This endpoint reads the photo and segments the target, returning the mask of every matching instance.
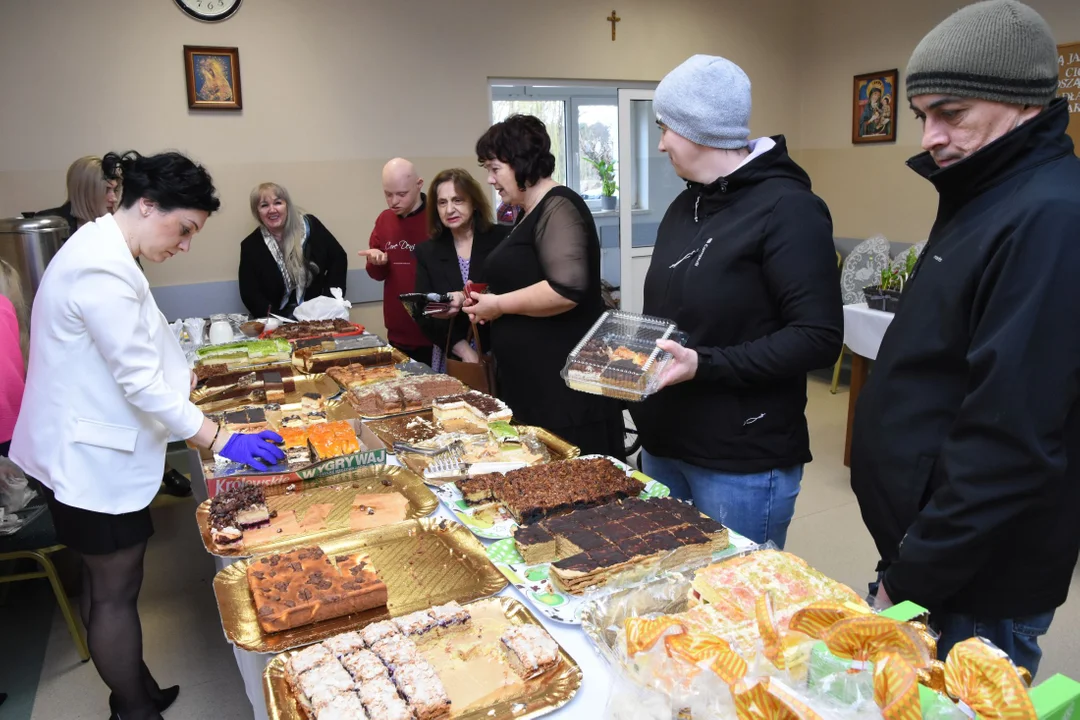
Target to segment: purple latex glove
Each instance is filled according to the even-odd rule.
[[[228,459],[245,464],[259,471],[264,472],[268,470],[268,465],[275,465],[285,458],[284,452],[273,443],[283,443],[283,438],[274,432],[267,429],[256,434],[250,433],[234,433],[229,439],[218,454]]]

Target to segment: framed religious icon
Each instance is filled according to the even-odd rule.
[[[852,143],[859,144],[894,142],[896,138],[896,96],[898,81],[898,69],[860,75],[854,78],[853,99]]]
[[[184,54],[187,91],[189,108],[197,110],[242,110],[241,80],[238,48],[191,46],[184,45]]]

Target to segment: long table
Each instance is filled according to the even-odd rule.
[[[546,717],[555,718],[598,718],[603,716],[612,682],[612,670],[592,645],[580,626],[568,625],[554,622],[537,612],[532,613],[555,639],[578,664],[582,672],[582,684],[572,701]],[[252,705],[254,720],[268,720],[262,681],[264,668],[275,655],[250,652],[232,647],[247,696]],[[197,451],[191,450],[190,463],[193,494],[199,503],[206,501],[208,493]],[[532,610],[530,603],[511,584],[497,595],[514,597]],[[434,516],[460,522],[441,502]],[[213,556],[219,571],[238,559]],[[388,455],[388,464],[399,465],[396,457]]]
[[[866,303],[844,305],[844,344],[852,353],[851,373],[844,456],[844,466],[850,466],[851,445],[855,411],[859,395],[868,377],[870,363],[875,360],[883,338],[894,317],[893,313],[869,309]]]

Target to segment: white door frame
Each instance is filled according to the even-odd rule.
[[[636,195],[636,181],[632,157],[634,144],[631,140],[633,131],[631,124],[631,102],[636,101],[650,101],[654,99],[655,90],[620,88],[618,92],[619,142],[619,183],[621,200],[619,204],[620,230],[620,304],[623,309],[640,311],[644,279],[631,277],[634,258],[652,258],[653,247],[632,247],[632,211],[633,199]]]

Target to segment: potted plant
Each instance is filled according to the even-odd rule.
[[[609,135],[607,128],[598,123],[591,125],[580,125],[582,157],[595,168],[601,181],[601,209],[607,211],[614,210],[616,206],[616,199],[615,194],[619,188],[615,181],[616,169],[613,144]]]
[[[615,181],[615,166],[614,162],[604,159],[596,160],[587,157],[586,160],[595,167],[600,177],[602,185],[601,196],[601,210],[614,210],[616,206],[615,192],[619,189]]]
[[[878,285],[866,287],[863,291],[868,307],[877,310],[894,313],[898,309],[903,289],[910,278],[918,259],[916,253],[910,252],[906,255],[904,267],[894,269],[892,264],[881,271],[880,280]]]

